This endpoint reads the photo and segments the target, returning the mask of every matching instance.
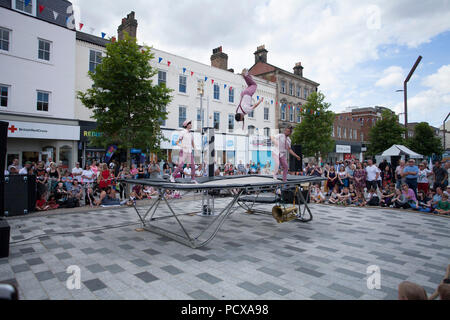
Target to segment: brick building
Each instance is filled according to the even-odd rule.
[[[289,125],[295,125],[301,121],[300,114],[300,107],[305,104],[310,93],[318,90],[319,83],[303,77],[303,67],[300,62],[296,63],[292,72],[286,71],[267,62],[267,51],[264,45],[260,45],[254,53],[255,57],[255,64],[249,70],[250,74],[275,83],[277,87],[276,90],[277,94],[276,99],[272,104],[275,105],[276,123],[276,128],[282,130]]]

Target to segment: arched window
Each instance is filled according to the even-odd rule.
[[[250,135],[254,135],[255,130],[255,126],[251,125],[249,125],[248,128],[248,134]]]

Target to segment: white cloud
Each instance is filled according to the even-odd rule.
[[[375,84],[378,87],[400,87],[403,82],[405,78],[404,74],[404,70],[401,67],[397,66],[391,66],[383,71],[383,77],[378,80]]]

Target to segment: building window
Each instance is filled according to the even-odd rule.
[[[299,86],[297,86],[297,95],[296,93],[297,97],[301,97],[301,87]]]
[[[254,112],[252,109],[252,111],[248,113],[248,117],[250,118],[254,118]]]
[[[166,86],[167,78],[167,73],[164,71],[159,70],[158,73],[158,84],[159,86],[163,85]]]
[[[98,64],[100,64],[102,60],[102,54],[100,51],[90,50],[89,65],[89,71],[94,72]]]
[[[15,0],[15,9],[18,10],[31,14],[32,12],[32,1],[29,1],[27,6],[26,4],[25,6],[25,0]]]
[[[197,111],[197,121],[200,127],[201,125],[201,123],[204,118],[204,114],[205,112],[204,108],[201,113],[200,111],[200,108],[198,108]]]
[[[214,84],[214,99],[219,100],[220,98],[220,89],[218,84]]]
[[[182,127],[183,125],[183,123],[186,119],[186,107],[182,106],[180,106],[179,109],[179,127]]]
[[[269,120],[269,108],[265,107],[264,110],[264,120]]]
[[[39,39],[38,56],[39,59],[43,60],[50,61],[50,42],[45,40]]]
[[[281,120],[284,121],[286,120],[286,106],[284,103],[281,107]]]
[[[281,93],[286,93],[286,81],[282,80],[281,83]]]
[[[215,130],[219,130],[220,124],[220,113],[218,112],[214,112],[214,128]]]
[[[265,129],[264,127],[264,135],[267,137],[271,136],[270,135],[270,128],[266,127]]]
[[[8,97],[9,87],[4,85],[0,85],[0,106],[3,107],[7,107],[8,105]]]
[[[186,81],[187,77],[182,75],[180,75],[179,78],[179,92],[184,93],[186,93]]]
[[[250,135],[254,135],[255,127],[253,125],[249,125],[248,128],[248,134]]]
[[[301,121],[301,114],[300,107],[297,107],[297,123],[300,123]]]
[[[304,95],[304,99],[307,99],[308,95],[308,89],[306,88],[303,89]]]
[[[340,138],[341,138],[341,129],[338,125],[337,130],[337,137]]]
[[[356,140],[357,140],[357,131],[358,130],[354,129],[353,134],[353,139]]]
[[[234,103],[234,88],[229,88],[229,101],[230,103]]]
[[[49,103],[49,92],[37,91],[37,110],[40,111],[48,111]]]
[[[294,121],[294,109],[292,105],[289,109],[289,121],[292,122]]]
[[[347,129],[345,128],[343,128],[343,138],[346,139],[347,137]]]
[[[160,119],[160,126],[166,126],[166,120],[161,118]],[[166,106],[163,106],[162,109],[163,112],[166,112]]]
[[[233,114],[229,114],[228,119],[228,129],[229,131],[233,131],[234,127],[234,119],[235,115]]]
[[[0,28],[0,50],[7,51],[9,51],[10,37],[10,30],[4,29],[5,28]]]
[[[334,126],[331,132],[331,137],[335,137],[335,132],[334,131],[335,129]]]
[[[361,141],[364,141],[364,136],[362,132],[361,131],[360,138],[361,136]]]
[[[293,83],[289,83],[289,93],[290,95],[294,95],[294,87]]]

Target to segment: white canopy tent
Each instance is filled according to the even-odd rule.
[[[410,158],[416,159],[420,159],[424,158],[424,156],[417,153],[402,145],[392,145],[389,149],[385,150],[381,155],[381,157],[402,156],[407,156]]]

